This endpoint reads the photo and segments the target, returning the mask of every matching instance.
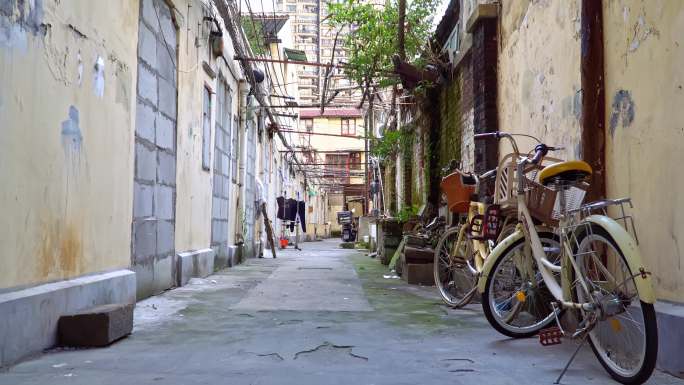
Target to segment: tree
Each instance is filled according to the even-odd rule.
[[[392,70],[392,55],[399,53],[399,42],[397,36],[397,32],[399,21],[399,0],[386,0],[383,8],[375,4],[363,3],[357,0],[345,0],[341,2],[329,4],[329,23],[336,27],[348,27],[352,30],[346,37],[344,43],[349,53],[349,64],[346,68],[347,76],[361,86],[366,86],[372,83],[384,87],[392,84],[396,81],[387,73]],[[404,45],[407,60],[414,59],[419,66],[421,61],[418,55],[424,47],[431,33],[432,19],[439,0],[408,0],[405,18],[406,22],[405,28]]]

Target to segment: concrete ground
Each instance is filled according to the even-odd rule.
[[[134,334],[107,348],[82,350],[53,350],[0,373],[0,384],[356,384],[552,384],[571,353],[574,344],[568,342],[554,347],[542,347],[536,339],[512,340],[501,336],[488,326],[477,303],[464,310],[451,310],[442,305],[434,289],[406,285],[403,281],[384,277],[387,269],[359,251],[339,249],[337,240],[302,244],[303,251],[280,251],[278,259],[255,259],[202,280],[194,278],[189,285],[137,303]],[[563,380],[563,384],[602,384],[613,383],[586,346]],[[659,384],[682,384],[679,379],[657,372],[650,381]]]

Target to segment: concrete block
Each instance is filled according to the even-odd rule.
[[[155,139],[155,128],[156,112],[149,106],[138,101],[136,109],[136,135],[153,143],[154,143]]]
[[[187,252],[183,253],[178,253],[177,256],[177,286],[184,286],[193,276],[194,265],[192,252]]]
[[[176,169],[175,154],[169,153],[168,152],[159,150],[157,153],[158,158],[157,177],[157,182],[162,184],[174,186],[176,183]]]
[[[229,168],[230,161],[229,157],[225,154],[220,154],[220,169],[222,174],[224,175],[228,172]]]
[[[0,367],[6,367],[15,363],[23,358],[40,352],[56,345],[58,336],[57,329],[59,318],[63,315],[73,313],[86,308],[111,303],[133,304],[136,298],[136,278],[134,272],[125,269],[101,274],[96,274],[4,293],[0,294],[0,350]]]
[[[170,8],[162,1],[158,3],[159,11],[159,21],[157,22],[161,24],[161,33],[163,38],[168,45],[173,57],[175,57],[175,48],[177,43],[176,36],[176,28],[172,19],[171,12]]]
[[[134,201],[133,216],[138,219],[141,218],[148,217],[153,215],[153,203],[154,189],[152,185],[148,185],[135,182],[134,185]]]
[[[133,222],[133,250],[134,258],[142,260],[144,258],[156,254],[156,239],[157,229],[156,231],[157,221],[153,219],[135,219]]]
[[[197,250],[195,257],[195,267],[194,274],[198,277],[204,277],[208,276],[212,274],[214,270],[214,259],[215,255],[213,250],[209,248],[205,248],[207,249]]]
[[[175,240],[174,221],[160,220],[157,223],[157,232],[156,255],[160,256],[163,255],[170,255],[174,254]]]
[[[215,251],[210,248],[180,253],[177,254],[177,282],[178,286],[183,286],[193,277],[203,278],[213,273],[215,261]]]
[[[234,245],[229,245],[228,248],[228,267],[232,267],[238,264],[239,260],[239,250],[238,246]]]
[[[143,19],[152,29],[155,33],[159,31],[159,23],[157,19],[157,15],[158,11],[155,10],[155,0],[142,0],[142,15]]]
[[[427,264],[407,264],[404,266],[404,270],[402,278],[406,279],[407,283],[417,285],[429,286],[433,286],[434,284],[433,263]]]
[[[153,260],[154,280],[152,286],[155,294],[164,291],[173,287],[176,285],[176,281],[175,276],[176,272],[175,259],[176,261],[175,254],[170,254],[170,255],[157,258]]]
[[[176,116],[176,103],[177,93],[175,85],[171,82],[160,78],[158,79],[159,89],[159,102],[158,106],[160,111],[167,115],[171,119],[175,120]]]
[[[136,140],[135,147],[136,151],[135,166],[135,179],[142,180],[151,182],[155,182],[156,176],[157,161],[156,156],[156,151],[150,148],[146,145]]]
[[[221,199],[214,196],[213,198],[212,196],[212,217],[215,218],[219,218],[220,216],[220,205]]]
[[[684,341],[684,305],[664,302],[656,303],[657,320],[659,333],[658,357],[657,368],[677,377],[684,378],[684,355],[681,354],[682,347],[681,342]]]
[[[101,347],[106,346],[126,336],[132,332],[133,324],[133,304],[108,304],[82,310],[59,318],[58,327],[59,344],[62,346],[77,347]]]
[[[153,257],[149,257],[144,260],[136,261],[130,268],[136,273],[136,299],[141,300],[158,293],[154,289],[154,268]]]
[[[157,68],[157,39],[155,34],[148,27],[141,23],[139,31],[138,50],[138,56],[152,68]]]
[[[174,218],[174,190],[172,187],[160,185],[155,185],[155,216],[160,219],[170,220]]]
[[[175,53],[175,46],[166,45],[162,39],[156,41],[156,61],[157,65],[156,68],[160,76],[173,84],[176,84],[176,75],[175,62],[176,58]],[[172,58],[171,55],[175,55]]]
[[[154,140],[158,147],[171,151],[169,152],[175,152],[175,141],[176,137],[175,122],[167,118],[162,115],[158,115],[156,119],[155,134],[155,138]]]
[[[156,107],[158,104],[158,99],[157,78],[156,74],[140,63],[138,66],[138,89],[137,93],[139,97],[144,99]]]

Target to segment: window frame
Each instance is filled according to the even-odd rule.
[[[354,118],[341,118],[340,123],[341,121],[341,135],[348,136],[355,136],[356,134],[356,119]]]

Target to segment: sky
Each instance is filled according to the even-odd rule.
[[[242,4],[242,9],[247,11],[247,3],[248,1],[253,12],[257,13],[268,12],[273,12],[275,0],[241,0]],[[433,21],[433,29],[436,27],[445,11],[450,1],[451,0],[442,0],[436,11]]]

